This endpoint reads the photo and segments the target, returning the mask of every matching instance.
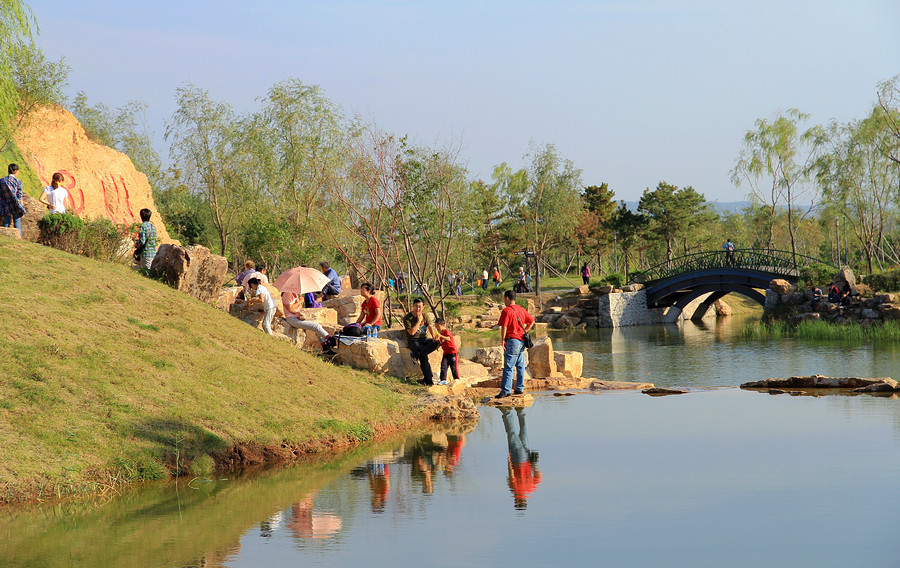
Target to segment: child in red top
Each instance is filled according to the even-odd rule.
[[[435,323],[438,333],[438,337],[443,353],[441,364],[440,377],[439,384],[447,384],[446,379],[448,366],[450,368],[454,382],[459,381],[458,368],[458,349],[452,332],[446,328],[444,318],[436,318]]]

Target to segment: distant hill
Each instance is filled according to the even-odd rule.
[[[717,201],[711,201],[710,203],[719,214],[740,212],[751,205],[751,202],[747,201],[721,202]],[[624,201],[629,210],[636,211],[638,207],[638,201]]]

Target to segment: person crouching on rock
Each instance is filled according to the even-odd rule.
[[[324,328],[317,322],[305,320],[300,310],[304,308],[304,304],[297,294],[289,292],[283,292],[281,298],[286,322],[295,328],[303,330],[309,330],[315,332],[322,347],[323,352],[330,351],[329,340],[330,336]],[[297,343],[302,344],[298,337]]]
[[[435,323],[438,334],[438,340],[443,351],[440,372],[439,384],[447,384],[446,380],[448,367],[451,371],[454,383],[459,382],[458,365],[458,347],[451,331],[445,327],[445,319],[441,317],[436,319]]]
[[[424,378],[419,383],[429,386],[433,385],[433,373],[427,356],[439,347],[439,342],[435,339],[436,335],[434,327],[434,314],[424,313],[424,301],[420,298],[416,298],[413,302],[411,311],[402,318],[407,335],[408,345],[413,361],[418,361]]]
[[[277,308],[277,306],[268,289],[263,286],[258,278],[252,278],[247,281],[250,297],[261,297],[264,307],[263,329],[268,335],[273,335],[271,324]]]

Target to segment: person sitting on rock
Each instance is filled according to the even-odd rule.
[[[371,283],[367,282],[361,286],[360,290],[364,300],[361,306],[361,311],[357,323],[362,324],[367,336],[370,335],[374,338],[377,338],[382,325],[381,308],[381,304],[374,294],[374,287]]]
[[[236,276],[235,280],[238,285],[243,285],[243,281],[250,275],[256,272],[256,266],[253,260],[249,260],[245,262],[245,270]]]
[[[815,310],[818,303],[823,297],[822,290],[818,287],[814,287],[812,290],[812,298],[810,304],[810,310]]]
[[[433,373],[427,356],[439,347],[439,342],[435,339],[436,333],[434,326],[434,315],[430,313],[424,313],[424,301],[420,298],[416,298],[412,305],[412,310],[403,317],[403,321],[407,336],[408,345],[413,361],[418,361],[424,378],[418,382],[427,386],[433,385]]]
[[[841,296],[840,292],[836,284],[834,282],[829,290],[828,299],[829,302],[835,304],[840,302]]]
[[[300,310],[304,308],[303,303],[297,294],[289,292],[283,292],[281,298],[286,322],[293,327],[297,329],[313,331],[317,336],[324,352],[329,351],[329,342],[330,336],[324,328],[318,322],[306,320]],[[297,343],[301,343],[298,334]]]
[[[841,303],[843,305],[848,305],[851,303],[853,294],[852,288],[849,282],[845,281],[843,285],[840,293]]]
[[[325,276],[329,278],[329,281],[322,290],[323,295],[328,299],[328,297],[333,297],[339,295],[341,290],[341,283],[340,278],[335,270],[331,268],[329,263],[323,260],[320,264],[321,269]]]
[[[305,294],[304,295],[304,306],[307,308],[323,308],[322,299],[322,292],[310,292]]]
[[[262,299],[264,308],[263,329],[268,335],[273,335],[271,324],[277,309],[277,306],[268,289],[261,285],[261,281],[255,277],[247,281],[249,297],[258,297]]]

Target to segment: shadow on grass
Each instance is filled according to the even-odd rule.
[[[199,426],[175,419],[151,419],[135,424],[133,433],[135,437],[150,441],[157,445],[156,451],[167,459],[174,458],[176,462],[180,459],[193,459],[202,455],[224,451],[229,447],[228,443],[218,436]]]

